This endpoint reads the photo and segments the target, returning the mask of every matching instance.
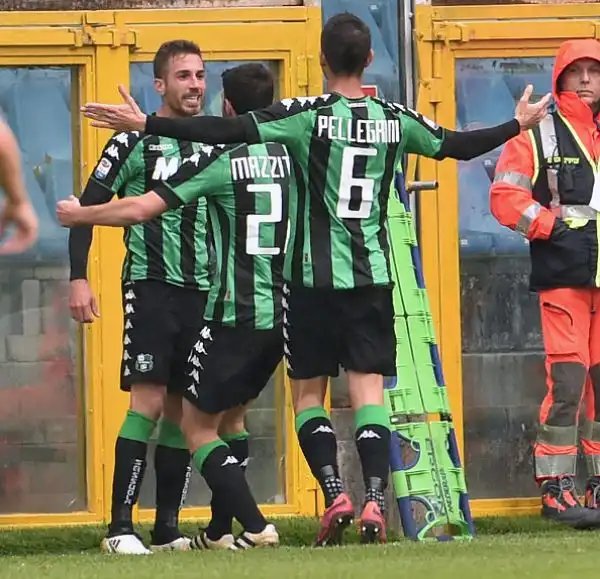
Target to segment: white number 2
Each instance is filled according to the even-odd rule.
[[[373,148],[345,147],[342,155],[341,174],[339,189],[339,195],[336,213],[338,217],[348,219],[361,219],[368,218],[370,214],[374,198],[374,192],[375,184],[373,179],[353,177],[355,161],[357,157],[369,157],[377,155],[377,150]],[[358,208],[354,209],[350,208],[352,187],[360,189],[360,199]]]
[[[270,196],[270,203],[271,209],[270,213],[261,215],[253,214],[247,216],[246,239],[246,253],[249,255],[278,255],[281,251],[279,247],[260,247],[259,243],[260,235],[260,225],[263,223],[278,223],[282,221],[283,215],[282,201],[283,195],[281,186],[278,184],[248,184],[247,189],[248,193],[268,193]]]

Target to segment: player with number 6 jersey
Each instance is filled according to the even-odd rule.
[[[100,127],[140,127],[153,134],[213,143],[248,142],[277,142],[285,145],[293,159],[298,191],[290,199],[291,232],[284,272],[284,317],[286,362],[292,383],[298,438],[304,454],[323,491],[327,507],[316,544],[338,543],[342,529],[353,519],[354,508],[343,488],[337,463],[335,433],[323,405],[329,376],[338,376],[340,364],[347,370],[349,394],[356,420],[356,442],[365,481],[365,502],[361,517],[362,541],[385,540],[384,491],[388,479],[389,419],[383,401],[383,376],[396,374],[396,344],[386,220],[388,199],[395,172],[406,152],[436,158],[470,159],[489,151],[542,120],[549,96],[533,106],[528,103],[531,87],[526,90],[513,120],[493,128],[464,132],[449,131],[404,106],[365,96],[361,89],[363,72],[373,60],[369,27],[349,12],[330,17],[321,34],[321,64],[329,89],[323,96],[285,99],[273,106],[234,118],[157,119],[144,116],[131,97],[122,91],[128,105],[87,105],[83,112]]]

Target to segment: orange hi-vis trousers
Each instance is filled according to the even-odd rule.
[[[600,288],[571,289],[561,288],[539,292],[543,338],[546,357],[545,363],[547,386],[547,393],[541,405],[539,420],[540,424],[534,450],[536,480],[566,475],[574,476],[576,468],[578,427],[581,407],[585,404],[585,415],[582,432],[582,447],[586,458],[589,476],[600,476]]]

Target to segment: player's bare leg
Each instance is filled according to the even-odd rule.
[[[160,424],[154,458],[154,463],[156,479],[156,512],[154,528],[151,532],[152,539],[151,550],[189,550],[191,539],[182,535],[179,529],[179,513],[185,501],[189,484],[191,472],[189,449],[180,428],[182,412],[182,399],[180,395],[173,393],[167,393],[164,399],[163,415]]]
[[[193,454],[193,462],[206,481],[214,496],[227,496],[232,514],[240,523],[244,530],[228,549],[235,550],[243,550],[255,547],[278,546],[279,538],[274,526],[267,523],[256,504],[239,463],[228,446],[217,434],[224,413],[210,414],[201,411],[184,399],[183,406],[182,428],[189,447]]]
[[[327,386],[327,377],[316,377],[318,378],[292,380],[292,395],[296,418],[296,430],[301,448],[313,475],[318,481],[324,493],[326,508],[314,546],[337,545],[341,544],[344,530],[352,523],[354,516],[354,509],[349,496],[345,493],[339,473],[337,458],[337,441],[333,427],[324,406],[325,395]]]
[[[115,448],[115,464],[113,478],[111,519],[107,536],[102,542],[101,548],[106,552],[120,554],[150,554],[138,534],[133,531],[132,510],[138,499],[146,467],[147,446],[162,411],[166,387],[149,384],[131,385],[130,406],[116,441]]]
[[[378,374],[370,374],[348,371],[348,387],[351,403],[355,414],[356,432],[356,444],[362,467],[365,490],[365,501],[359,523],[362,543],[383,542],[387,540],[384,516],[385,500],[383,495],[388,481],[390,434],[388,423],[389,419],[384,403],[383,376]]]

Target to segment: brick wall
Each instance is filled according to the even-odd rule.
[[[66,512],[86,508],[81,491],[78,463],[83,442],[79,437],[77,414],[79,397],[75,372],[75,333],[69,321],[66,286],[68,275],[66,268],[52,265],[35,266],[7,265],[0,272],[0,462],[0,512]]]

